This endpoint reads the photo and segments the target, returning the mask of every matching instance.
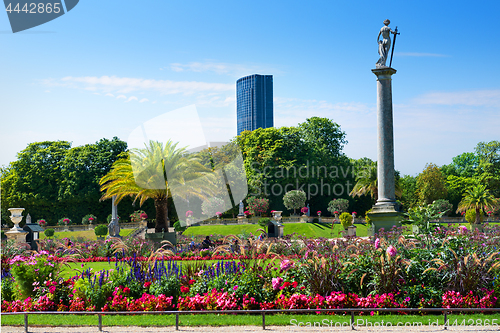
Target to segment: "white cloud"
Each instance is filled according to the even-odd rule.
[[[110,93],[106,93],[105,96],[116,97],[114,95]]]
[[[451,57],[448,55],[431,53],[408,52],[395,52],[395,55],[398,56],[420,57]]]
[[[281,72],[277,70],[269,67],[257,65],[248,65],[225,63],[221,63],[206,61],[208,62],[192,62],[185,64],[178,63],[174,63],[170,64],[170,70],[177,72],[189,71],[196,72],[213,72],[217,74],[222,74],[229,75],[237,77],[259,73],[262,74],[271,73],[275,74]]]
[[[416,102],[420,104],[452,105],[482,106],[496,107],[500,107],[500,89],[495,90],[482,90],[474,91],[452,92],[434,92],[428,93],[416,98]]]
[[[138,98],[135,96],[131,96],[131,98],[130,96],[126,102],[127,102],[134,101],[132,100],[138,101]]]
[[[128,98],[124,95],[120,95],[115,98],[119,99],[124,99]]]
[[[152,91],[159,92],[163,94],[183,94],[187,95],[202,92],[226,92],[235,90],[235,84],[214,83],[191,81],[182,81],[160,80],[136,78],[119,77],[113,76],[89,77],[73,77],[69,76],[61,79],[60,82],[69,86],[79,88],[83,85],[83,89],[92,90],[100,89],[108,92],[113,91],[120,93],[129,93],[133,91]]]
[[[140,103],[147,102],[150,100],[146,98],[142,98],[139,102]]]

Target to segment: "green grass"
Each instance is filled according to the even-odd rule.
[[[87,230],[83,231],[67,231],[55,232],[53,238],[61,239],[66,238],[74,239],[79,238],[83,238],[89,240],[97,240],[97,236],[95,234],[94,230]],[[126,236],[132,233],[135,229],[124,229],[120,230],[120,236]],[[40,239],[44,239],[47,238],[43,233],[40,233]]]
[[[284,234],[287,235],[295,233],[312,238],[318,238],[322,237],[327,238],[333,238],[341,236],[340,232],[344,228],[339,224],[335,224],[333,231],[331,228],[331,224],[309,223],[284,223]],[[230,235],[238,235],[244,233],[251,233],[255,235],[259,235],[258,229],[263,229],[259,225],[249,224],[244,224],[242,225],[206,225],[189,227],[183,234],[187,236],[200,235],[212,235],[217,234],[225,236]],[[356,224],[357,236],[363,237],[367,235],[367,226]]]
[[[276,315],[266,315],[266,326],[291,326],[301,324],[306,327],[309,322],[312,327],[316,323],[325,327],[330,326],[350,325],[350,316],[318,314],[278,314]],[[262,326],[262,315],[224,315],[212,314],[202,315],[198,314],[194,315],[180,315],[179,326]],[[444,315],[403,315],[389,314],[387,315],[363,316],[355,316],[355,323],[365,326],[368,321],[372,324],[384,322],[385,326],[389,321],[393,326],[402,325],[409,323],[415,325],[426,325],[432,324],[444,325]],[[175,315],[103,315],[102,320],[103,326],[175,326]],[[97,315],[29,315],[28,320],[29,325],[58,326],[98,326],[98,320]],[[487,320],[490,326],[494,321],[499,325],[500,319],[500,314],[485,315],[481,314],[462,315],[458,314],[448,316],[450,326],[464,324],[461,326],[482,326]],[[24,315],[9,315],[1,317],[1,326],[24,326]]]

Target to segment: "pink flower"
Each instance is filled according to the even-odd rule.
[[[238,289],[238,285],[235,285],[233,288],[234,292],[235,291]]]
[[[220,212],[216,212],[216,216],[219,217],[223,216],[222,215],[222,213]]]
[[[375,249],[378,249],[380,246],[380,240],[378,237],[375,241]]]
[[[186,217],[191,217],[193,214],[193,212],[189,210],[186,212]]]
[[[89,217],[89,221],[93,221],[95,219],[93,217]]]
[[[321,211],[317,211],[317,215],[320,216],[322,212]]]
[[[272,286],[274,290],[278,290],[280,287],[283,281],[284,280],[280,277],[276,277],[278,278],[272,278]]]
[[[391,245],[387,248],[387,251],[386,251],[389,256],[394,257],[397,253],[397,251],[395,247]]]
[[[459,226],[459,232],[460,234],[464,234],[467,233],[468,230],[466,226]]]
[[[302,213],[306,214],[309,210],[307,207],[303,207],[301,210]]]
[[[146,213],[142,213],[140,216],[141,219],[147,219],[148,217]]]
[[[281,271],[286,271],[290,269],[294,264],[293,261],[286,259],[282,261],[281,260],[280,267]]]

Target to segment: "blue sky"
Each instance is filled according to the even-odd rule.
[[[397,39],[393,67],[398,70],[393,79],[395,166],[403,174],[417,175],[430,162],[441,165],[450,163],[452,157],[466,151],[472,151],[479,141],[500,140],[500,19],[500,1],[409,1],[396,3],[368,1],[176,1],[82,0],[72,11],[52,21],[24,32],[12,34],[6,13],[0,15],[0,89],[0,115],[2,120],[0,166],[16,159],[16,153],[34,141],[67,140],[76,146],[115,136],[125,141],[135,128],[153,118],[182,107],[195,104],[208,141],[229,141],[236,133],[235,81],[242,76],[256,73],[274,75],[274,96],[275,126],[294,126],[312,116],[327,117],[338,123],[346,133],[348,143],[343,151],[351,158],[376,158],[376,78],[372,71],[378,58],[376,37],[384,19],[389,18],[393,29],[397,26],[401,34]]]

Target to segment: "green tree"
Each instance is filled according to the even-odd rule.
[[[284,210],[283,197],[285,193],[291,190],[303,190],[306,194],[307,199],[314,210],[326,210],[328,199],[331,195],[347,197],[353,185],[353,170],[349,159],[340,152],[345,142],[345,134],[340,130],[340,126],[329,119],[314,117],[295,127],[268,128],[242,132],[236,139],[243,154],[250,195],[261,197],[267,197],[270,201],[270,206],[276,210]]]
[[[378,178],[377,162],[372,162],[371,160],[367,160],[372,163],[368,163],[358,171],[356,178],[356,183],[353,189],[350,193],[351,196],[360,196],[369,194],[374,201],[378,200]],[[395,196],[401,197],[402,192],[400,184],[400,179],[399,172],[395,170]]]
[[[296,212],[296,209],[299,209],[305,206],[306,198],[306,193],[303,191],[297,190],[293,190],[286,193],[283,198],[284,204],[287,209],[293,209],[294,211],[294,216]]]
[[[457,213],[469,210],[475,210],[476,214],[475,223],[478,224],[480,223],[481,212],[485,209],[490,209],[492,210],[498,207],[499,203],[499,199],[494,198],[487,189],[485,185],[478,185],[467,191],[462,200],[458,206]]]
[[[32,143],[25,149],[18,154],[18,158],[7,167],[1,169],[2,209],[20,206],[25,208],[27,213],[29,212],[33,219],[45,218],[50,225],[55,225],[61,214],[65,215],[75,221],[79,221],[85,215],[89,213],[96,214],[102,222],[110,209],[109,205],[99,202],[100,195],[99,191],[98,180],[109,171],[118,154],[126,150],[126,143],[115,137],[111,140],[103,139],[96,143],[71,148],[70,142],[62,141],[49,141]]]
[[[414,208],[418,206],[418,202],[419,200],[417,190],[417,178],[409,175],[406,175],[400,179],[400,183],[402,191],[401,201],[406,212],[410,208]]]
[[[442,173],[446,176],[452,175],[462,177],[473,177],[477,170],[479,166],[480,158],[475,154],[470,152],[466,152],[452,158],[452,163],[448,165],[443,165],[441,168]]]
[[[445,199],[447,195],[446,180],[440,169],[434,164],[431,163],[426,165],[426,168],[417,177],[417,184],[418,194],[419,200],[422,205],[426,205],[431,204],[436,200],[441,199]]]
[[[358,171],[356,178],[356,183],[353,189],[350,193],[351,196],[360,196],[369,194],[372,199],[377,200],[378,196],[377,163],[375,162],[371,162],[362,169]]]
[[[179,148],[170,140],[164,144],[151,140],[144,149],[133,149],[126,158],[119,159],[114,163],[110,172],[100,179],[101,190],[103,194],[101,200],[109,199],[116,195],[116,204],[129,195],[134,198],[134,202],[138,200],[141,206],[148,199],[153,199],[156,212],[155,232],[161,232],[168,227],[168,198],[172,197],[172,193],[186,200],[191,196],[203,199],[213,194],[214,177],[210,170],[201,164],[197,156],[188,154],[184,148]]]

